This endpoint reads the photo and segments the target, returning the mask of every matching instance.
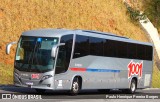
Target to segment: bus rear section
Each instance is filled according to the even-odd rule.
[[[74,50],[72,54],[72,58],[67,72],[62,75],[55,75],[57,79],[57,80],[61,80],[60,83],[64,81],[61,85],[62,87],[56,87],[62,90],[64,85],[65,86],[65,80],[71,80],[72,84],[71,85],[71,89],[75,88],[74,86],[76,86],[77,90],[82,89],[97,89],[101,90],[106,89],[120,89],[128,93],[133,93],[135,92],[137,88],[146,88],[151,87],[153,61],[153,49],[151,44],[145,43],[147,44],[134,41],[130,41],[127,39],[108,39],[108,37],[104,38],[104,36],[100,37],[101,36],[97,37],[88,35],[82,35],[77,34],[75,38],[74,46]]]

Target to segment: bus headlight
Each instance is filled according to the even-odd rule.
[[[46,75],[44,76],[43,76],[40,82],[41,82],[53,76],[51,75]]]

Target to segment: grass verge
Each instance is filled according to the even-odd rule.
[[[13,66],[11,65],[7,65],[3,63],[0,63],[0,84],[13,84]]]

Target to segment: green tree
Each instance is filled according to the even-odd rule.
[[[160,0],[145,0],[147,1],[143,2],[143,7],[144,5],[145,12],[149,18],[154,24],[156,27],[160,27]]]

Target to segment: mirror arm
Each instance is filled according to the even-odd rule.
[[[56,46],[60,47],[58,46],[64,46],[65,44],[66,43],[61,43]]]

